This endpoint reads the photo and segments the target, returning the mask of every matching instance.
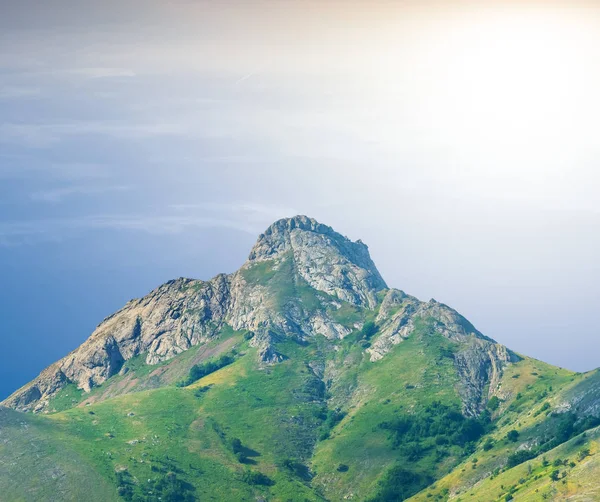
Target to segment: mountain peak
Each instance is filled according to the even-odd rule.
[[[274,253],[287,251],[286,245],[290,240],[290,235],[295,232],[310,232],[323,235],[337,235],[345,239],[334,231],[331,227],[320,223],[313,218],[303,215],[298,215],[293,217],[280,219],[269,226],[264,233],[259,236],[255,245],[252,249],[249,256],[249,261],[265,259],[272,259]]]
[[[244,267],[251,267],[255,262],[268,261],[281,261],[289,258],[293,259],[296,272],[314,289],[321,291],[353,304],[374,308],[377,303],[375,293],[388,287],[372,260],[366,245],[360,240],[354,242],[337,232],[332,228],[306,216],[301,215],[279,220],[270,226],[257,240]]]
[[[337,248],[342,253],[350,255],[362,255],[353,257],[371,262],[363,264],[375,267],[370,258],[367,245],[363,243],[360,239],[355,242],[335,231],[332,227],[319,223],[316,219],[303,215],[281,219],[275,222],[266,229],[264,233],[260,235],[250,253],[248,262],[274,259],[276,255],[289,251],[292,245],[298,246],[314,244],[314,239],[318,239],[328,246]],[[315,234],[311,238],[306,234]],[[297,237],[304,236],[303,240]]]
[[[296,228],[303,230],[321,233],[334,230],[330,227],[322,224],[313,218],[303,215],[297,215],[292,217],[280,219],[273,223],[264,233],[267,234],[278,231],[292,230]]]

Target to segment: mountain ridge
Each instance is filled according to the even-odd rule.
[[[259,236],[246,261],[239,270],[231,274],[220,274],[207,281],[182,278],[169,281],[140,299],[130,301],[123,308],[106,318],[82,345],[46,369],[34,380],[8,397],[2,404],[21,411],[46,411],[48,401],[62,388],[70,383],[75,383],[86,392],[119,372],[126,360],[146,352],[146,364],[155,364],[165,361],[200,343],[205,343],[215,336],[225,323],[235,330],[249,330],[255,333],[253,344],[259,348],[259,357],[263,363],[277,363],[282,357],[274,347],[274,330],[286,335],[303,337],[321,334],[329,338],[344,338],[351,330],[340,324],[325,310],[302,312],[304,305],[295,298],[287,298],[285,305],[270,306],[279,291],[269,291],[268,285],[256,282],[252,271],[267,265],[274,276],[283,267],[291,267],[295,282],[305,282],[308,287],[327,296],[318,300],[322,304],[338,305],[339,301],[372,310],[378,305],[377,293],[387,291],[383,299],[384,311],[394,303],[402,311],[384,321],[380,314],[381,334],[373,347],[367,348],[373,362],[379,359],[414,330],[414,318],[431,316],[440,320],[440,332],[450,339],[463,340],[472,335],[481,339],[488,356],[475,362],[480,347],[463,352],[460,366],[466,382],[462,391],[469,414],[476,414],[484,404],[483,388],[490,382],[497,382],[497,373],[516,356],[505,349],[489,350],[496,342],[484,336],[454,310],[433,300],[425,304],[412,297],[388,288],[369,255],[368,248],[361,240],[354,242],[306,215],[278,220]]]

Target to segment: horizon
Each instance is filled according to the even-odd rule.
[[[268,0],[209,2],[110,1],[94,7],[70,0],[41,5],[30,0],[1,6],[0,89],[0,268],[5,284],[0,299],[5,349],[0,356],[0,400],[85,341],[102,319],[166,281],[181,276],[205,279],[238,269],[260,232],[281,217],[305,213],[351,239],[364,241],[387,284],[422,299],[434,298],[458,311],[486,335],[515,351],[577,372],[600,368],[598,331],[595,318],[600,249],[599,151],[595,134],[600,107],[600,6],[587,2],[492,2],[483,6],[473,2],[371,2],[276,2]]]

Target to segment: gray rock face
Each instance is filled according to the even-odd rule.
[[[353,242],[337,233],[333,229],[305,216],[300,216],[294,218],[281,220],[275,223],[258,239],[249,256],[248,265],[265,260],[279,260],[291,252],[299,275],[314,289],[336,297],[340,300],[357,305],[374,308],[377,303],[375,292],[388,288],[371,259],[366,245],[360,241]]]
[[[229,280],[227,276],[218,276],[207,282],[185,279],[178,279],[164,284],[142,299],[130,301],[124,308],[104,320],[84,343],[77,349],[45,370],[33,381],[7,399],[5,405],[24,411],[42,411],[51,397],[67,383],[74,382],[86,392],[119,372],[124,362],[140,354],[146,354],[146,363],[152,364],[169,359],[197,344],[208,341],[221,330],[229,305]]]
[[[499,387],[503,371],[503,367],[510,362],[515,362],[519,360],[518,356],[510,351],[506,347],[488,340],[474,337],[464,343],[463,349],[456,353],[454,357],[456,367],[460,378],[458,387],[458,391],[463,403],[463,410],[466,415],[473,416],[478,415],[485,407],[489,399]]]
[[[181,278],[164,284],[143,298],[131,301],[121,310],[104,320],[80,347],[46,369],[34,380],[8,398],[3,404],[21,411],[45,411],[50,399],[67,384],[73,382],[86,392],[120,372],[125,361],[143,353],[147,364],[155,364],[172,358],[193,346],[207,342],[219,335],[225,325],[255,333],[250,344],[257,348],[260,365],[276,364],[285,358],[276,349],[276,342],[287,336],[303,341],[319,334],[331,340],[344,338],[353,329],[335,320],[335,311],[348,304],[360,309],[379,309],[376,321],[381,330],[367,352],[372,362],[381,359],[397,344],[412,334],[420,322],[429,322],[437,333],[462,345],[455,357],[455,363],[461,381],[459,391],[467,414],[475,414],[484,406],[487,399],[486,389],[492,390],[500,378],[503,365],[511,361],[513,354],[484,336],[454,310],[433,300],[425,303],[398,290],[389,290],[370,257],[367,246],[359,241],[353,242],[305,215],[277,221],[260,236],[244,265],[232,275],[219,275],[207,282]],[[380,303],[377,294],[385,290],[385,296]]]
[[[277,221],[259,237],[246,262],[239,271],[231,276],[231,306],[227,321],[235,330],[248,329],[256,332],[259,339],[270,329],[302,339],[320,334],[330,339],[342,338],[352,331],[337,322],[327,313],[327,308],[344,301],[365,308],[374,308],[377,304],[376,294],[387,287],[370,257],[367,246],[360,242],[353,242],[337,233],[330,228],[304,216]]]
[[[569,411],[575,413],[580,417],[600,417],[600,368],[596,370],[586,373],[584,378],[582,378],[564,392],[556,406],[555,411],[560,412],[565,412]]]
[[[458,391],[463,403],[463,411],[468,415],[476,415],[481,412],[500,382],[503,367],[508,363],[517,361],[518,357],[503,346],[486,337],[477,330],[463,317],[454,310],[434,300],[424,303],[400,291],[390,289],[383,301],[377,319],[381,326],[380,335],[368,350],[371,361],[376,361],[384,357],[393,347],[407,338],[414,332],[419,322],[427,322],[435,332],[452,341],[459,343],[460,350],[454,354],[454,361],[459,377]]]

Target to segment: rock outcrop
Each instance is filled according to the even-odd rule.
[[[381,325],[380,334],[368,350],[372,362],[382,359],[392,348],[413,334],[419,323],[427,325],[430,332],[435,332],[458,344],[458,349],[452,355],[459,378],[457,390],[463,403],[463,410],[466,415],[472,416],[481,412],[499,383],[504,365],[518,360],[518,356],[476,330],[472,324],[457,312],[449,307],[432,299],[428,302],[422,302],[400,291],[392,289],[388,292],[381,305],[377,321]]]
[[[319,223],[315,220],[304,216],[294,218],[281,220],[272,225],[265,233],[261,235],[252,250],[246,265],[250,266],[257,262],[268,260],[279,261],[291,253],[298,274],[314,289],[336,297],[340,300],[357,305],[374,308],[377,303],[375,292],[388,288],[371,259],[366,245],[361,241],[353,242],[337,233],[332,228]]]

